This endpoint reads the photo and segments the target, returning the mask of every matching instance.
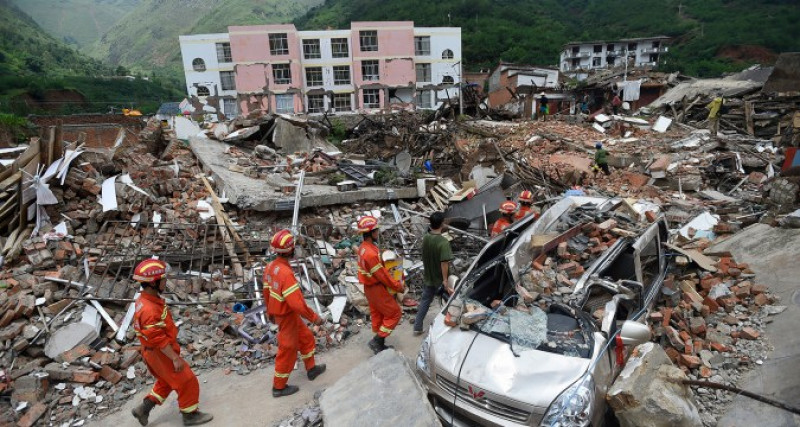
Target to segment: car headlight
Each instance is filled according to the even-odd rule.
[[[430,377],[431,375],[431,369],[429,356],[430,338],[428,335],[422,342],[417,358],[416,362],[417,368],[427,376]]]
[[[568,388],[557,397],[551,404],[540,425],[542,427],[584,427],[589,425],[591,420],[591,409],[593,405],[595,396],[595,386],[594,381],[591,375],[587,375]]]

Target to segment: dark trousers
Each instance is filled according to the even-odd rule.
[[[438,287],[434,286],[423,285],[422,296],[418,309],[414,324],[414,331],[423,331],[423,323],[432,302],[437,293]]]

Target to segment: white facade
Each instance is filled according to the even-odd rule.
[[[417,93],[416,99],[418,108],[437,108],[449,97],[458,97],[458,85],[462,80],[462,72],[461,27],[414,27],[415,43],[415,64],[422,63],[429,63],[431,68],[431,81],[427,82],[416,81]],[[427,55],[416,55],[416,43],[417,37],[429,37],[429,51]],[[432,85],[440,86],[435,90],[422,88]]]
[[[598,41],[571,43],[565,45],[560,55],[560,71],[572,75],[579,75],[590,70],[610,68],[624,66],[626,55],[629,59],[629,66],[636,67],[655,67],[663,60],[662,56],[668,52],[666,44],[670,39],[662,36],[648,38],[626,39],[615,41]]]
[[[221,96],[220,107],[227,116],[234,116],[239,113],[235,110],[237,90],[222,90],[222,73],[235,71],[233,62],[226,62],[217,56],[217,43],[229,43],[229,37],[227,33],[180,36],[180,46],[187,87],[187,92],[190,96],[196,96],[202,102],[206,101],[205,89],[210,96]],[[205,110],[211,113],[216,113],[215,109],[207,106]],[[225,105],[231,111],[226,111]]]
[[[350,106],[355,105],[353,95],[355,90],[351,40],[351,30],[331,30],[329,31],[299,31],[298,36],[300,44],[300,50],[302,57],[302,79],[305,92],[305,105],[309,107],[309,97],[320,96],[314,92],[332,93],[341,96],[350,95]],[[309,55],[306,50],[304,41],[309,42],[319,41],[319,58]],[[322,84],[318,82],[308,82],[308,68],[315,69],[321,68]],[[344,41],[347,51],[347,56],[342,56],[340,49],[339,57],[334,57],[333,39],[339,42]],[[322,96],[325,111],[333,109],[332,100],[329,96]],[[344,84],[343,73],[345,66],[349,73],[348,83]]]

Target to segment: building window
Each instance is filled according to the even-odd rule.
[[[276,112],[282,114],[290,114],[294,113],[294,96],[291,94],[286,94],[282,95],[276,95]]]
[[[234,71],[220,71],[221,89],[224,90],[236,90]]]
[[[303,47],[304,59],[317,59],[321,58],[320,41],[319,39],[313,39],[309,40],[302,40]]]
[[[362,62],[362,72],[363,80],[368,81],[375,81],[379,80],[379,60],[367,60]]]
[[[430,56],[430,36],[414,36],[415,48],[415,56]]]
[[[216,43],[217,59],[219,63],[228,63],[232,62],[232,58],[231,49],[230,43]]]
[[[628,44],[628,51],[636,51],[637,49],[637,43],[632,43]]]
[[[579,46],[576,46],[572,48],[572,52],[575,56],[576,55],[579,53]]]
[[[600,67],[601,65],[601,58],[599,57],[594,57],[592,60],[592,66],[595,67]]]
[[[270,52],[271,55],[288,55],[289,51],[287,35],[286,33],[277,33],[275,34],[269,34],[269,38]]]
[[[442,77],[442,84],[454,84],[454,79],[452,76],[446,75]]]
[[[602,45],[594,45],[593,48],[593,52],[596,53],[602,53]]]
[[[200,97],[210,96],[210,90],[205,86],[197,86],[197,96]]]
[[[192,63],[193,70],[196,71],[201,72],[206,71],[206,68],[204,60],[200,58],[195,58]]]
[[[419,63],[415,65],[416,71],[416,78],[417,82],[432,82],[431,75],[431,63]]]
[[[454,57],[454,53],[453,51],[449,49],[445,49],[442,53],[442,59],[453,59]]]
[[[660,43],[659,41],[655,41],[653,42],[652,43],[652,48],[657,49],[660,47]]]
[[[306,81],[306,86],[323,86],[323,78],[322,67],[309,67],[305,69]]]
[[[349,56],[348,38],[331,38],[332,56],[334,58],[345,58]]]
[[[432,108],[431,95],[431,91],[421,91],[417,92],[415,99],[415,103],[417,108],[421,108],[426,109]]]
[[[377,30],[368,30],[359,32],[360,44],[360,50],[363,52],[374,51],[378,51],[378,45]]]
[[[324,95],[308,95],[307,99],[308,99],[307,109],[308,113],[323,113],[325,109],[324,104]]]
[[[379,89],[363,89],[363,104],[364,108],[380,108],[380,99],[379,95],[380,91]]]
[[[348,92],[348,94],[334,94],[333,98],[334,108],[336,112],[343,111],[352,111],[351,100],[351,96]]]
[[[608,44],[606,48],[607,52],[613,52],[615,47],[614,44]]]
[[[229,98],[223,98],[223,111],[225,115],[229,118],[236,117],[238,114],[238,105],[236,101],[236,98],[232,98],[228,97]]]
[[[272,67],[274,83],[277,84],[291,84],[291,75],[290,64],[273,64]]]
[[[334,85],[348,85],[351,83],[350,72],[350,67],[345,65],[345,66],[333,66],[334,81]]]

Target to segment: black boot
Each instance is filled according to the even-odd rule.
[[[307,372],[307,376],[310,381],[312,381],[317,377],[323,373],[324,373],[326,369],[326,365],[324,364],[317,364],[311,369]]]
[[[199,411],[199,409],[189,413],[183,413],[183,426],[192,426],[204,424],[209,422],[213,419],[213,415]]]
[[[273,388],[272,390],[272,394],[275,398],[287,396],[291,395],[299,391],[299,387],[290,385],[287,385],[285,388],[281,389],[277,389]]]
[[[378,354],[379,352],[383,350],[382,346],[384,346],[382,338],[376,335],[373,339],[368,342],[368,347],[372,350],[374,354]]]
[[[148,423],[149,414],[156,405],[154,401],[148,398],[144,398],[140,405],[132,409],[131,413],[139,422],[142,426],[146,426]]]

